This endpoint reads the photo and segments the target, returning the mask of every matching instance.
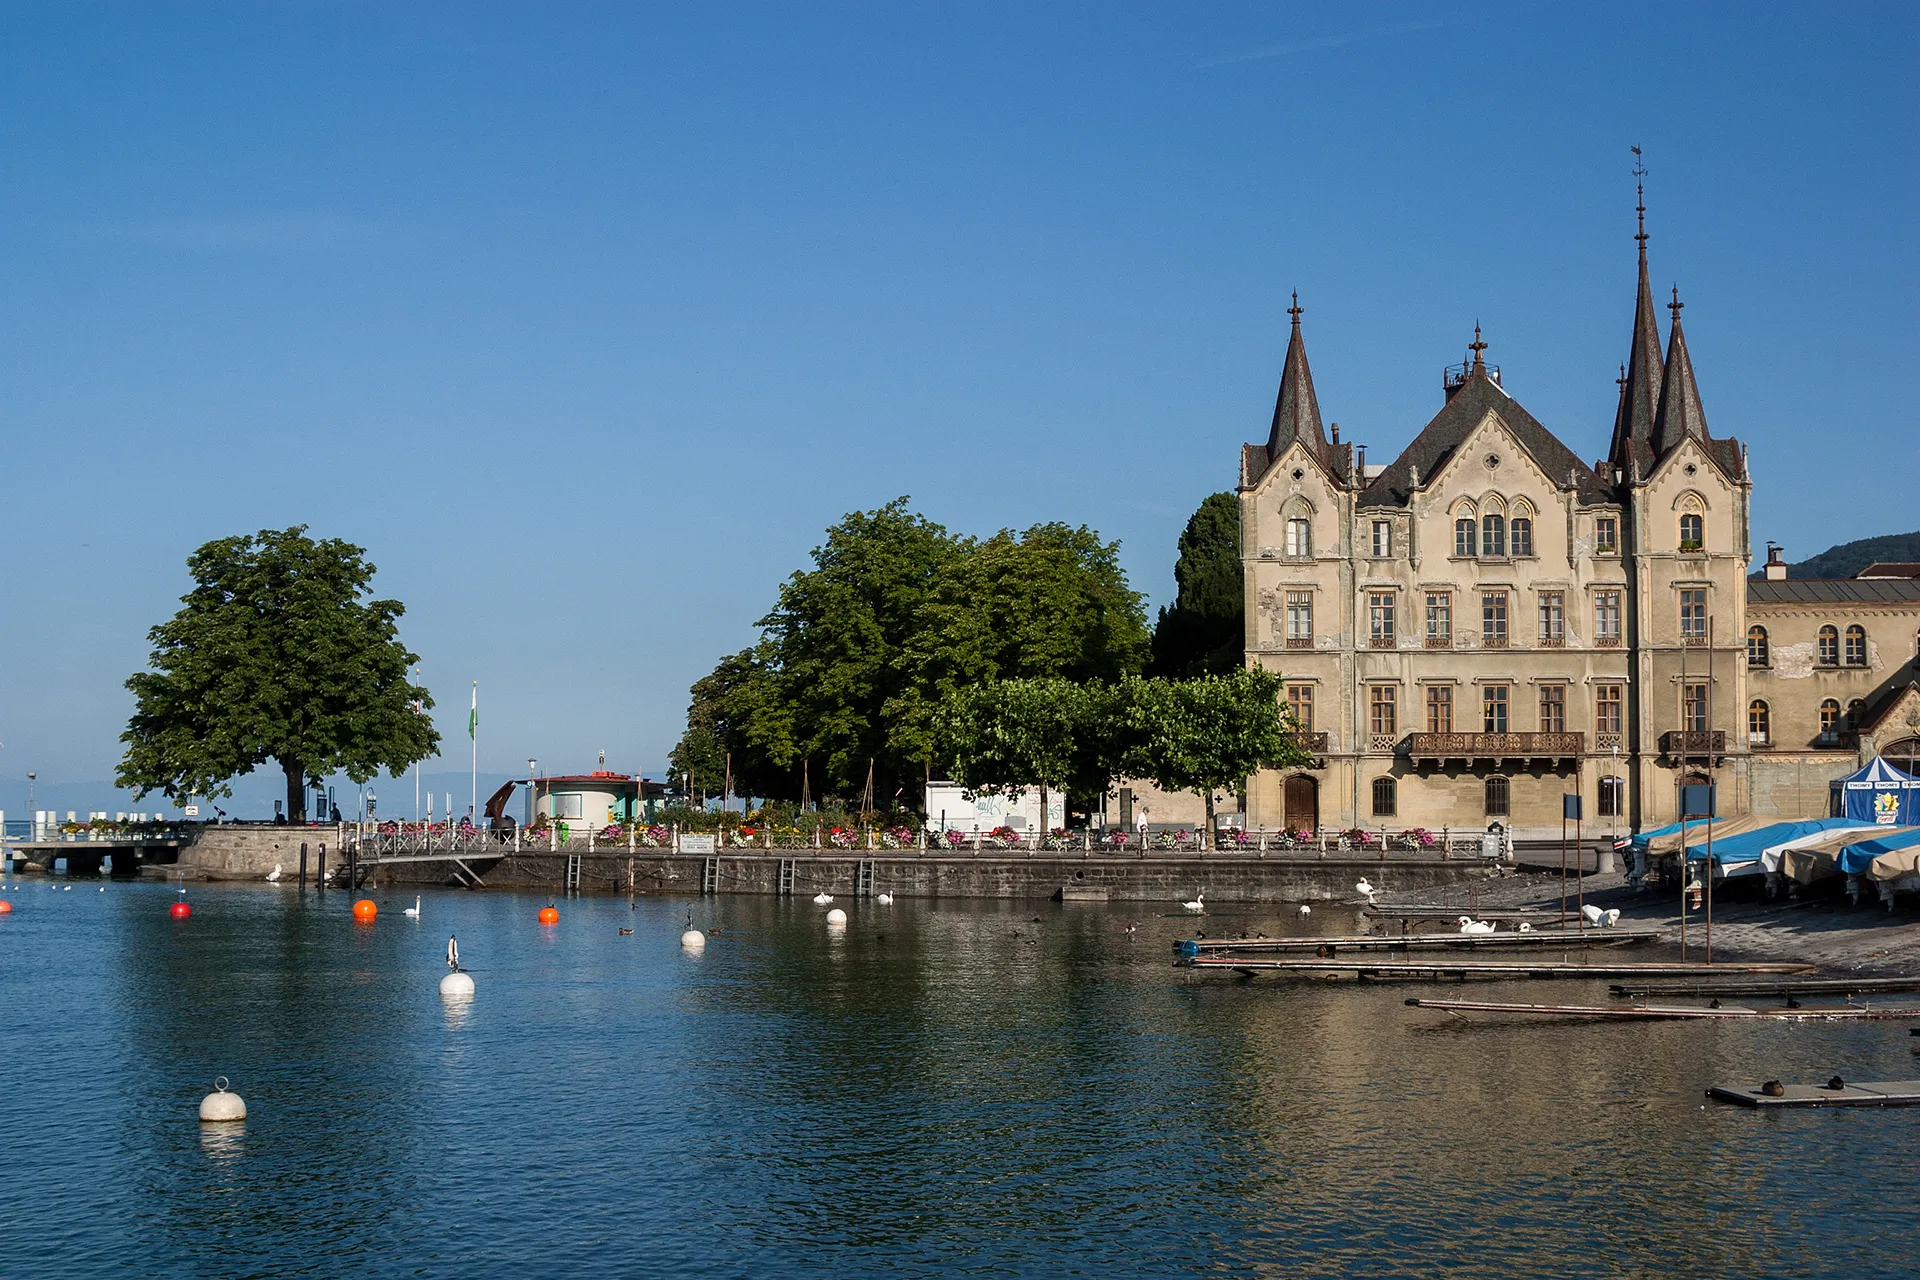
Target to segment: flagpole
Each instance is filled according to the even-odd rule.
[[[472,690],[469,729],[472,746],[472,755],[470,775],[470,783],[471,791],[469,820],[477,823],[477,682],[474,681]]]

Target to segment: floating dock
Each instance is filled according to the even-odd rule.
[[[1920,976],[1877,978],[1809,978],[1757,981],[1734,979],[1713,979],[1700,981],[1630,984],[1616,984],[1610,989],[1616,998],[1662,998],[1683,996],[1785,998],[1801,996],[1886,994],[1920,992]]]
[[[1661,937],[1658,929],[1590,929],[1582,933],[1563,932],[1470,934],[1312,936],[1276,938],[1184,939],[1173,942],[1173,951],[1184,956],[1221,953],[1300,952],[1328,958],[1344,952],[1400,952],[1438,950],[1581,949],[1634,945],[1654,941]]]
[[[1920,1020],[1920,1007],[1878,1008],[1863,1006],[1832,1006],[1792,1009],[1758,1009],[1735,1006],[1712,1007],[1635,1005],[1581,1006],[1439,1000],[1408,998],[1407,1006],[1460,1013],[1471,1012],[1639,1020],[1678,1020],[1691,1019],[1799,1021],[1864,1020],[1869,1021]]]
[[[1706,1090],[1706,1096],[1715,1100],[1756,1109],[1842,1107],[1892,1107],[1920,1105],[1920,1080],[1854,1083],[1832,1088],[1827,1086],[1785,1085],[1780,1095],[1768,1095],[1761,1089],[1740,1089],[1717,1086]]]
[[[1175,964],[1195,969],[1236,971],[1250,976],[1263,972],[1302,975],[1350,974],[1360,978],[1409,980],[1522,979],[1584,979],[1684,977],[1705,973],[1754,973],[1793,974],[1813,972],[1816,967],[1808,964],[1760,963],[1739,965],[1672,962],[1626,963],[1528,962],[1524,960],[1461,962],[1433,959],[1253,959],[1229,955],[1197,955],[1178,959]]]

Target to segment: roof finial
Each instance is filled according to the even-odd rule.
[[[1667,305],[1676,325],[1679,321],[1679,313],[1683,308],[1685,304],[1678,299],[1677,284],[1672,291],[1672,301]]]
[[[1624,395],[1627,380],[1626,373],[1626,367],[1623,361],[1619,367],[1619,375],[1616,380],[1620,393]]]
[[[1643,163],[1641,148],[1636,145],[1629,148],[1636,157],[1633,174],[1636,178],[1638,229],[1635,239],[1639,241],[1643,255],[1648,236],[1645,231],[1644,178],[1648,172]]]
[[[1297,289],[1292,292],[1292,304],[1287,311],[1292,318],[1293,328],[1297,330],[1300,326],[1300,315],[1303,314],[1303,309],[1299,307]]]
[[[1468,349],[1473,352],[1473,369],[1477,372],[1485,370],[1482,354],[1489,346],[1482,340],[1480,327],[1476,319],[1474,342],[1468,344]]]

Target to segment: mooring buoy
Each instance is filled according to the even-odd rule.
[[[199,1107],[199,1119],[204,1122],[242,1121],[246,1116],[246,1105],[240,1095],[228,1091],[228,1078],[221,1076],[214,1080],[214,1091],[203,1098]]]

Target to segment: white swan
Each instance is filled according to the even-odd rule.
[[[1469,916],[1459,916],[1460,926],[1460,932],[1465,935],[1481,935],[1490,934],[1496,931],[1496,924],[1486,921],[1475,921]]]
[[[1303,917],[1307,916],[1311,914],[1311,909],[1309,905],[1305,904],[1301,904],[1298,908],[1298,914]]]
[[[1198,913],[1204,912],[1204,890],[1197,890],[1195,899],[1180,903],[1186,911]]]
[[[417,918],[420,916],[420,910],[421,898],[417,894],[415,906],[405,909],[403,913],[405,916]]]
[[[1354,885],[1354,891],[1371,899],[1376,892],[1376,890],[1364,876],[1363,878]]]
[[[815,895],[812,900],[815,905],[826,905],[831,904],[834,900],[833,896],[823,891]]]
[[[1582,914],[1588,923],[1597,927],[1611,927],[1616,924],[1621,914],[1619,909],[1602,910],[1595,906],[1588,904],[1581,908]]]
[[[878,905],[887,906],[891,906],[894,900],[890,893],[882,892],[875,895],[875,901]]]
[[[282,868],[281,864],[276,863],[270,872],[266,874],[265,879],[268,883],[278,882],[282,875]]]
[[[1532,931],[1532,924],[1525,922],[1518,924],[1518,932],[1525,933]]]

